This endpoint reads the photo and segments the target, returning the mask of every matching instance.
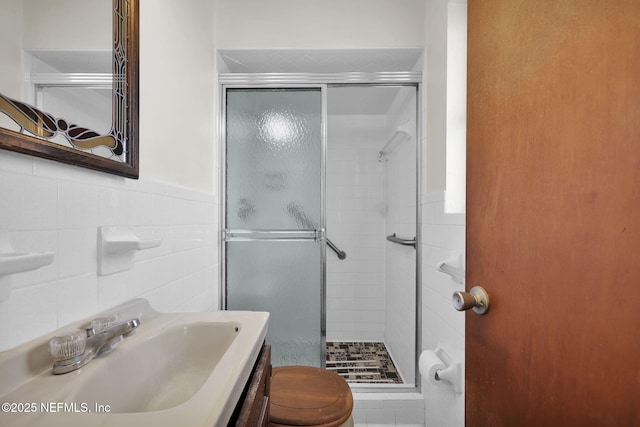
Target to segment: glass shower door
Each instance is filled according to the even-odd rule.
[[[323,361],[322,268],[323,211],[322,190],[323,150],[322,146],[323,112],[321,87],[311,88],[257,88],[245,89],[225,88],[226,109],[225,234],[225,300],[227,309],[266,311],[271,313],[267,342],[272,346],[273,365],[278,366],[294,364],[320,367]]]

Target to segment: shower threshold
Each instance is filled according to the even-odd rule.
[[[326,342],[326,369],[335,372],[341,376],[349,383],[384,384],[403,384],[403,381],[393,362],[383,342]]]

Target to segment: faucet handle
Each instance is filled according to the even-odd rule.
[[[85,330],[78,329],[74,329],[65,332],[58,336],[55,336],[49,340],[49,349],[51,354],[55,361],[62,361],[75,359],[83,354],[86,346],[87,334]]]
[[[109,312],[103,314],[96,318],[92,319],[90,329],[93,334],[98,334],[118,324],[120,319],[119,313],[115,312]],[[119,343],[122,339],[122,336],[118,335],[109,339],[101,348],[99,354],[106,353],[114,349]]]
[[[119,315],[116,311],[111,313],[106,313],[102,315],[91,320],[91,327],[95,334],[99,333],[104,330],[117,324],[119,320]]]

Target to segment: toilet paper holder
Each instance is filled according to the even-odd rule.
[[[463,383],[464,379],[462,373],[462,364],[446,348],[439,344],[433,352],[442,362],[445,367],[444,369],[440,369],[436,371],[433,379],[437,382],[447,383],[453,386],[454,391],[457,393],[462,393],[463,389]]]

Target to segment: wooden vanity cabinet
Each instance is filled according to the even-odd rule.
[[[244,427],[257,427],[261,426],[265,427],[269,425],[269,401],[271,370],[271,346],[264,344],[240,399],[227,426]]]

